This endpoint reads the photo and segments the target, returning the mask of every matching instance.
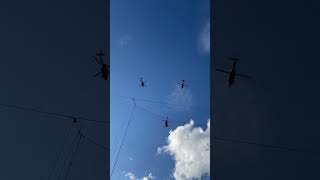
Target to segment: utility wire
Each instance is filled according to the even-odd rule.
[[[20,110],[24,111],[33,112],[41,114],[44,114],[60,118],[64,118],[71,119],[75,121],[80,120],[89,121],[87,122],[104,123],[109,123],[106,121],[102,121],[91,119],[86,118],[82,117],[77,117],[66,114],[64,114],[53,112],[49,112],[36,109],[32,108],[28,108],[20,106],[7,104],[0,103],[0,106],[8,108]]]
[[[111,177],[112,177],[115,167],[117,163],[119,154],[120,154],[123,143],[127,133],[127,131],[131,121],[132,121],[135,107],[136,107],[136,106],[135,102],[129,119],[129,120],[126,127],[125,132],[120,145],[119,150],[116,156],[115,162],[112,169],[111,173]]]

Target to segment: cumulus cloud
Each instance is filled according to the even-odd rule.
[[[189,111],[193,104],[193,97],[190,90],[186,88],[181,88],[180,86],[176,86],[175,88],[165,99],[168,104],[168,107],[173,110],[176,111]]]
[[[188,123],[182,126],[177,127],[175,130],[169,132],[169,135],[167,139],[167,145],[158,148],[156,153],[167,153],[171,155],[175,161],[175,166],[174,170],[173,175],[176,180],[188,180],[199,179],[203,176],[210,175],[210,119],[208,120],[206,131],[200,127],[194,127],[194,121],[192,120]]]
[[[121,37],[119,41],[120,45],[123,47],[124,47],[128,46],[129,42],[133,39],[132,38],[130,35],[125,35]]]
[[[208,20],[202,30],[199,36],[199,41],[200,49],[201,51],[206,53],[210,53],[210,21]]]
[[[133,173],[129,172],[128,171],[125,175],[125,177],[126,177],[130,180],[148,180],[155,179],[155,177],[151,174],[153,173],[149,173],[148,175],[141,178],[137,178]]]

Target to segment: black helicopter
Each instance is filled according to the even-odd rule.
[[[148,81],[144,81],[142,77],[140,79],[140,86],[143,87],[146,85],[144,84]]]
[[[109,78],[109,73],[110,75],[109,68],[110,67],[108,64],[108,66],[103,62],[102,57],[103,55],[104,57],[104,53],[100,52],[101,53],[96,53],[96,56],[92,56],[99,65],[101,65],[101,71],[94,75],[94,77],[96,77],[101,74],[101,76],[104,80],[108,80]],[[98,56],[99,58],[99,59],[97,58]]]
[[[166,119],[162,121],[165,121],[165,127],[166,127],[170,126],[168,125],[169,121],[167,116]]]
[[[216,70],[224,73],[228,74],[229,76],[228,80],[229,88],[234,84],[235,78],[236,76],[240,77],[249,78],[247,79],[251,78],[250,76],[242,74],[236,73],[236,65],[239,60],[238,58],[234,57],[230,58],[227,59],[233,61],[232,68],[230,71],[227,71],[222,69],[216,68]]]
[[[181,88],[183,88],[188,85],[185,84],[185,80],[182,80],[182,83],[176,83],[181,85]]]

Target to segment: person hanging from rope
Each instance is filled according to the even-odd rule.
[[[101,74],[101,76],[104,80],[108,80],[109,78],[110,71],[109,70],[110,66],[108,64],[108,66],[103,62],[102,57],[103,55],[104,57],[104,54],[101,50],[101,52],[96,54],[96,56],[93,56],[93,57],[97,63],[101,65],[101,69],[100,72],[97,73],[93,76],[96,77]],[[97,58],[98,56],[99,58],[99,59]]]
[[[182,89],[186,86],[189,86],[185,84],[185,80],[182,80],[182,83],[176,83],[181,85],[181,89]]]
[[[162,121],[165,121],[165,127],[167,128],[169,126],[168,123],[169,121],[167,116],[165,120]]]
[[[143,80],[142,76],[140,79],[140,86],[143,87],[146,85],[144,84],[148,81]]]

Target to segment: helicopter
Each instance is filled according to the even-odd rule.
[[[142,77],[140,79],[140,86],[143,87],[146,85],[144,84],[148,81],[144,81]]]
[[[109,70],[110,66],[105,64],[102,59],[102,56],[104,56],[104,53],[100,52],[101,53],[96,53],[96,56],[92,56],[96,62],[100,65],[101,65],[101,69],[100,72],[97,73],[93,76],[96,77],[101,74],[101,76],[104,80],[108,80],[109,78],[109,74],[110,74]],[[99,59],[97,58],[98,56],[99,58]]]
[[[230,71],[227,71],[222,69],[216,68],[216,70],[227,74],[229,75],[228,82],[229,89],[234,83],[235,79],[236,76],[241,77],[242,77],[250,79],[251,77],[247,75],[236,73],[236,65],[238,61],[239,63],[239,59],[235,57],[231,57],[233,58],[229,58],[227,59],[233,61],[232,67]]]
[[[168,124],[169,121],[167,116],[165,120],[162,121],[165,121],[165,127],[166,127],[170,126]]]
[[[182,80],[182,83],[176,83],[181,85],[181,88],[183,88],[188,85],[185,84],[185,80]]]

